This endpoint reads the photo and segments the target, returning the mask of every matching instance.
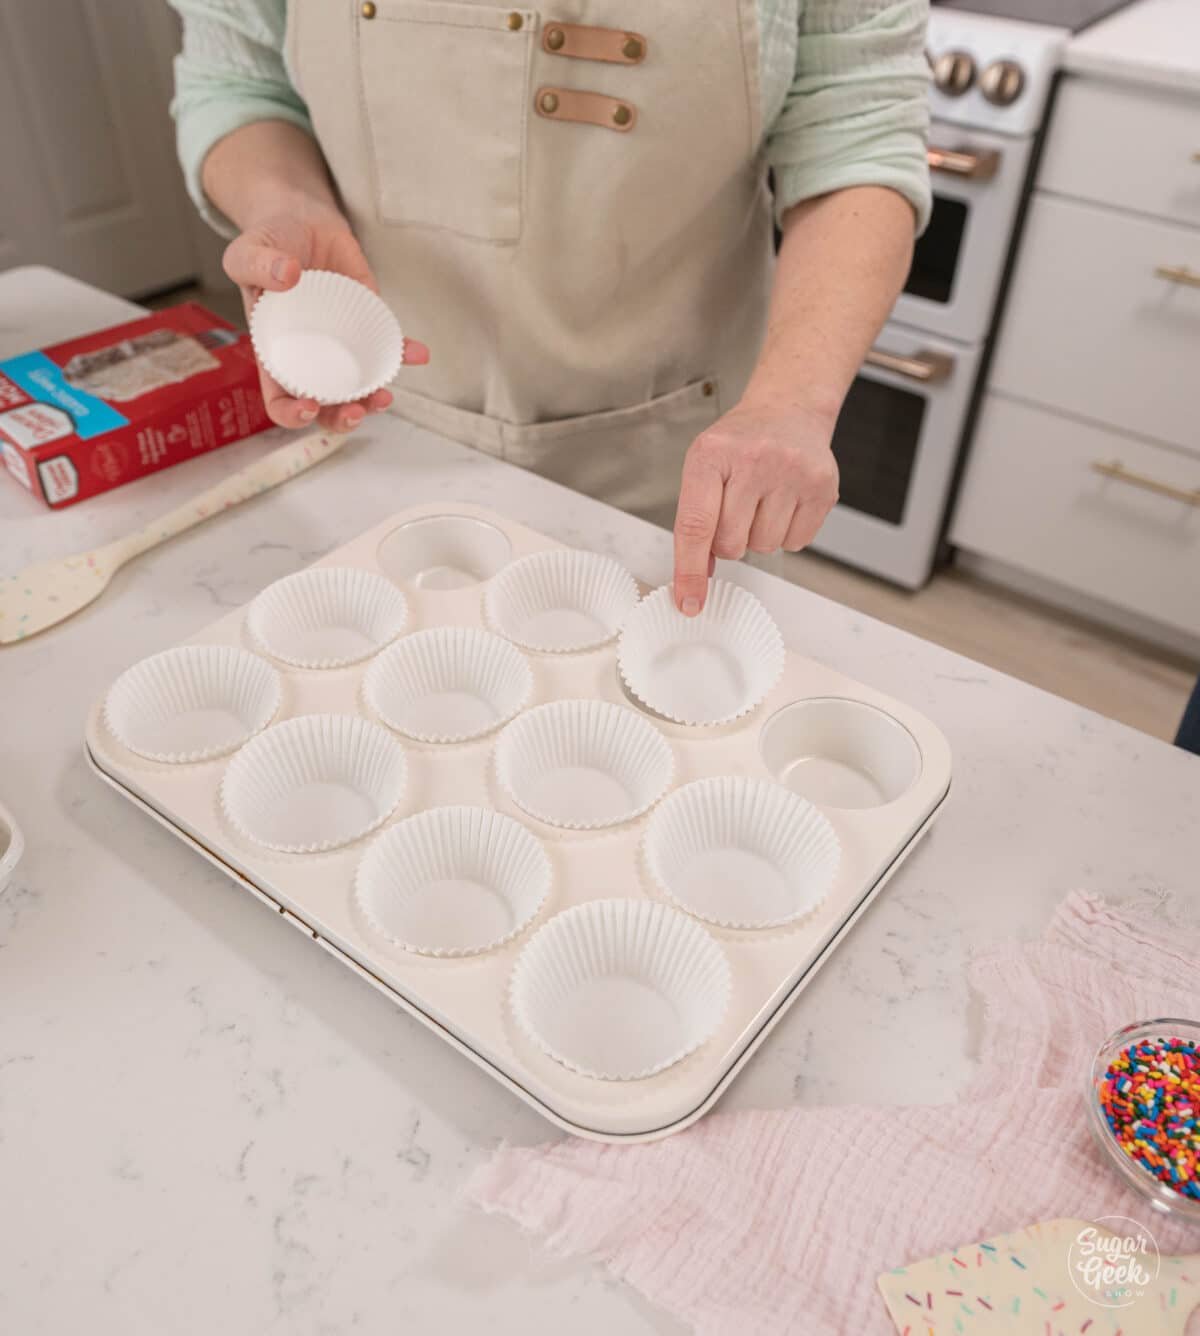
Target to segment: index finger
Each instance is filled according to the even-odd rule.
[[[723,491],[723,481],[717,467],[690,452],[685,461],[674,527],[674,599],[676,606],[684,615],[694,616],[702,610],[706,598],[712,544],[720,513]]]

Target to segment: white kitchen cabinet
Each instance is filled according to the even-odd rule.
[[[1039,194],[1033,201],[989,383],[990,388],[1138,435],[1200,452],[1200,253],[1200,228],[1189,228],[1074,200]],[[1178,279],[1186,272],[1197,275],[1197,287]]]
[[[1172,89],[1149,89],[1084,78],[1065,79],[1053,110],[1052,126],[1039,172],[1038,189],[1200,227],[1200,98]]]
[[[950,539],[977,572],[1177,648],[1200,650],[1200,156],[1200,73],[1197,51],[1197,89],[1191,92],[1089,74],[1065,76],[1047,139],[950,528]]]
[[[1200,627],[1200,457],[1166,449],[1023,403],[995,397],[982,420],[956,513],[953,536],[976,552],[1022,571],[1048,574],[1093,598],[1123,606],[1186,633]]]
[[[161,0],[0,0],[0,270],[24,264],[48,265],[122,295],[140,295],[186,282],[200,271],[196,229],[175,156],[173,127],[167,110],[170,94],[170,61],[175,45],[174,17]]]

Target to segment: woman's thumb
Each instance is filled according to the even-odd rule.
[[[229,244],[224,254],[223,263],[226,274],[239,286],[271,290],[285,290],[292,287],[298,282],[301,272],[300,262],[293,256],[265,242],[253,233],[243,233]]]

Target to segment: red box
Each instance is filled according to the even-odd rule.
[[[8,472],[52,508],[60,508],[258,432],[270,424],[261,397],[257,370],[249,337],[195,303],[186,303],[103,331],[0,362],[0,449]]]

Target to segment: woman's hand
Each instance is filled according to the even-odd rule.
[[[345,218],[335,208],[310,204],[307,208],[265,213],[237,237],[225,250],[224,269],[241,290],[247,317],[262,291],[284,291],[296,285],[303,269],[328,269],[356,279],[378,293],[378,287],[364,255]],[[385,388],[356,403],[320,407],[314,400],[294,398],[260,367],[261,389],[268,414],[279,426],[300,427],[319,419],[324,427],[346,432],[359,424],[367,414],[388,408],[393,398]],[[425,364],[430,358],[425,344],[406,338],[404,360],[407,365]]]
[[[674,601],[684,615],[696,615],[703,607],[714,558],[739,559],[749,550],[761,553],[801,550],[811,540],[838,499],[838,469],[830,445],[834,419],[784,401],[743,401],[692,442],[686,457],[674,530],[675,556]]]
[[[838,468],[831,449],[832,434],[846,393],[902,285],[912,257],[914,213],[906,198],[887,188],[866,186],[843,189],[796,204],[784,214],[766,335],[755,370],[739,404],[693,442],[686,457],[675,525],[675,603],[685,615],[696,615],[704,605],[712,556],[737,559],[747,551],[798,550],[809,543],[838,499]]]

